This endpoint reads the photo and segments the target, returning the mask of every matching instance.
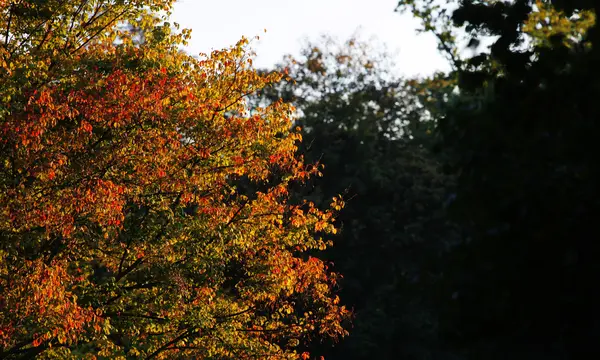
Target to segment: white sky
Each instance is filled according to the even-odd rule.
[[[315,39],[322,34],[330,34],[344,42],[359,29],[362,38],[368,39],[374,36],[378,41],[386,46],[398,68],[400,74],[409,75],[428,75],[437,70],[449,70],[446,60],[437,52],[435,39],[429,34],[417,35],[414,31],[418,24],[409,14],[403,15],[393,12],[398,0],[304,0],[300,1],[284,0],[177,0],[171,20],[178,23],[183,27],[192,29],[192,38],[188,50],[192,54],[225,48],[236,43],[242,35],[251,38],[259,34],[260,40],[252,44],[257,54],[255,62],[256,67],[269,67],[280,61],[286,53],[296,54],[304,38]]]

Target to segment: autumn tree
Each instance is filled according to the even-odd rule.
[[[0,358],[9,358],[281,358],[307,358],[309,354],[297,352],[294,347],[316,337],[336,338],[346,333],[340,324],[348,313],[334,293],[336,277],[322,261],[305,253],[312,249],[324,249],[331,243],[323,236],[336,231],[332,221],[344,202],[336,196],[323,211],[309,201],[289,201],[288,188],[313,176],[319,169],[295,154],[301,135],[291,127],[292,107],[278,100],[265,107],[249,106],[247,96],[280,80],[280,73],[261,75],[252,68],[246,39],[229,49],[194,58],[178,50],[189,37],[189,30],[177,31],[177,25],[166,22],[172,0],[36,0],[0,1],[0,132]],[[256,192],[241,191],[238,186],[240,178],[255,185]]]

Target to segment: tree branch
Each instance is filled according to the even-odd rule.
[[[196,335],[195,334],[199,331],[195,329],[188,329],[183,333],[172,340],[168,342],[156,350],[145,358],[147,360],[154,358],[160,354],[162,352],[169,349],[170,347],[171,346],[184,339],[190,336]]]

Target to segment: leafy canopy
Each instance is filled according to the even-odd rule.
[[[25,0],[0,2],[0,98],[0,281],[0,357],[17,358],[211,358],[307,358],[293,348],[315,336],[337,337],[346,333],[340,324],[348,313],[333,293],[336,278],[319,259],[303,254],[310,249],[323,249],[329,245],[321,236],[336,231],[332,221],[343,203],[335,197],[329,210],[321,210],[309,201],[289,202],[288,187],[311,177],[318,169],[295,154],[301,134],[291,129],[292,107],[279,101],[264,107],[249,106],[247,96],[280,80],[280,73],[260,75],[252,68],[245,38],[232,48],[195,58],[177,50],[190,35],[165,21],[172,0]],[[238,186],[242,180],[253,183],[258,191],[246,192]]]
[[[600,7],[600,1],[518,0],[511,1],[463,0],[452,16],[456,32],[460,27],[474,38],[492,37],[489,49],[466,59],[458,71],[460,92],[447,104],[436,129],[441,148],[447,156],[448,169],[457,174],[457,196],[451,211],[472,236],[450,258],[446,269],[447,297],[454,299],[445,306],[440,322],[444,338],[467,359],[561,359],[597,356],[598,318],[594,311],[598,298],[595,286],[599,274],[596,218],[600,212],[598,192],[599,176],[598,161],[593,150],[597,141],[599,112],[597,104],[599,75],[599,29],[595,21]]]

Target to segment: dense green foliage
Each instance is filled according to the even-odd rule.
[[[327,353],[330,359],[389,358],[418,359],[573,359],[598,352],[593,345],[600,336],[594,305],[598,299],[594,287],[598,274],[595,218],[600,214],[599,169],[593,152],[599,114],[594,102],[598,95],[598,31],[595,26],[596,2],[520,1],[402,2],[398,9],[408,10],[422,21],[423,30],[436,34],[440,49],[453,65],[454,72],[421,81],[399,81],[385,71],[384,59],[349,43],[336,50],[329,44],[309,45],[300,60],[286,63],[297,84],[278,89],[278,94],[295,103],[300,111],[299,122],[308,141],[307,157],[323,162],[325,177],[312,185],[312,196],[316,201],[345,190],[348,204],[340,219],[344,225],[337,246],[326,253],[345,277],[341,283],[344,302],[355,307],[356,315],[350,337]]]
[[[512,2],[488,1],[462,1],[452,16],[455,27],[464,26],[474,40],[489,36],[493,39],[490,49],[465,60],[458,69],[460,94],[454,97],[438,121],[439,148],[449,156],[448,169],[458,176],[457,198],[451,212],[461,223],[472,231],[472,238],[449,258],[446,281],[448,291],[455,292],[456,300],[444,308],[440,323],[444,342],[469,359],[572,359],[599,355],[595,344],[600,335],[598,327],[596,282],[598,278],[598,232],[594,223],[599,213],[599,168],[593,150],[598,130],[598,99],[600,41],[593,14],[600,5],[597,1],[563,2],[517,0]]]

